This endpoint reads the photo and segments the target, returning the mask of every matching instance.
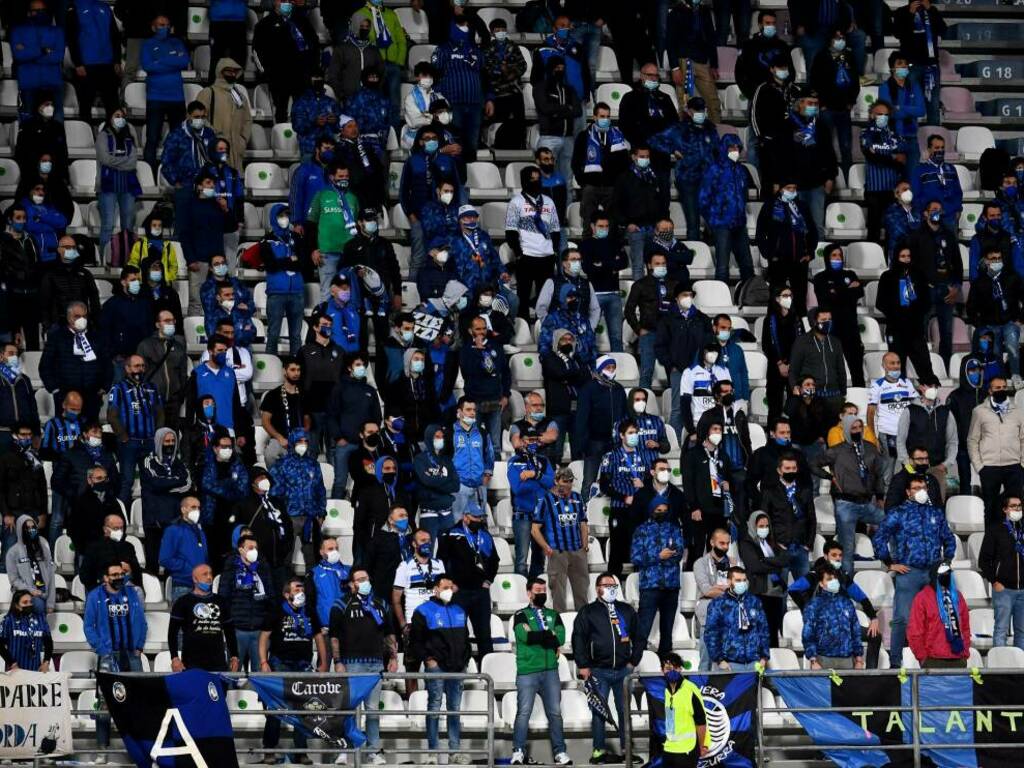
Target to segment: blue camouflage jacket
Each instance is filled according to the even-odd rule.
[[[956,542],[942,509],[929,505],[923,505],[909,500],[888,512],[872,539],[875,555],[887,565],[895,563],[919,569],[926,569],[943,559],[952,559],[956,550]]]
[[[205,317],[211,317],[219,307],[216,297],[218,287],[222,281],[217,281],[212,274],[200,285],[200,300]],[[246,304],[251,311],[254,307],[252,294],[249,288],[236,278],[230,276],[225,279],[233,285],[236,305],[242,303]],[[207,326],[207,334],[213,334],[213,326]]]
[[[469,295],[473,295],[485,285],[496,285],[501,274],[506,271],[501,262],[498,251],[487,232],[477,229],[469,238],[460,231],[451,238],[451,254],[455,262],[457,279],[467,287]]]
[[[705,172],[720,156],[720,143],[715,125],[707,121],[699,127],[690,119],[685,119],[650,138],[648,142],[652,150],[659,151],[669,155],[678,152],[683,156],[676,163],[674,171],[676,185],[699,183]]]
[[[221,305],[215,305],[211,314],[204,315],[204,323],[208,334],[212,334],[218,322],[230,318],[234,327],[235,337],[235,344],[240,347],[248,348],[253,344],[256,338],[256,328],[253,322],[253,306],[249,304],[246,310],[239,309],[237,298],[230,314]]]
[[[291,117],[292,126],[298,137],[300,151],[303,156],[311,156],[319,139],[334,139],[337,134],[337,123],[326,122],[322,126],[317,124],[317,118],[322,115],[333,116],[338,119],[343,113],[337,100],[326,94],[318,94],[308,88],[305,93],[293,102]],[[362,131],[362,122],[357,121]]]
[[[270,471],[271,479],[276,489],[275,494],[283,497],[286,501],[287,513],[292,517],[323,517],[326,513],[326,490],[321,469],[316,458],[308,453],[304,456],[299,456],[294,449],[295,445],[299,440],[308,439],[308,433],[303,429],[293,429],[288,436],[288,452],[274,464]]]
[[[197,135],[186,122],[170,130],[164,141],[160,164],[160,171],[169,182],[175,185],[191,185],[196,175],[207,160],[207,149],[216,136],[211,128],[205,127]]]
[[[588,368],[592,367],[596,359],[596,335],[587,318],[578,312],[571,312],[560,306],[547,314],[542,323],[538,341],[538,349],[544,350],[552,349],[552,342],[555,331],[561,329],[567,329],[573,334],[576,340],[576,354],[581,362]]]
[[[750,663],[770,656],[767,618],[759,598],[749,593],[739,598],[730,590],[710,602],[703,636],[709,657],[714,664],[724,661],[740,663]]]
[[[210,525],[218,518],[217,507],[222,503],[229,506],[246,498],[249,494],[249,474],[237,455],[228,463],[219,462],[215,457],[212,449],[207,448],[200,484],[201,500],[201,523]],[[221,468],[227,469],[224,473],[219,472]]]
[[[900,242],[921,226],[921,218],[913,207],[909,212],[897,202],[893,202],[886,210],[884,216],[884,226],[886,233],[887,263],[891,264],[895,259],[896,249]]]
[[[361,87],[346,104],[346,113],[357,122],[361,137],[375,139],[374,144],[379,152],[386,144],[390,123],[391,104],[386,95],[379,91]]]
[[[640,572],[640,589],[680,589],[680,564],[685,546],[683,534],[678,524],[669,521],[659,522],[649,519],[638,526],[634,532],[631,548],[631,559],[634,565]],[[676,554],[666,559],[660,559],[660,552],[666,548],[675,550]],[[660,499],[654,498],[652,506]]]
[[[854,604],[848,596],[842,592],[834,594],[819,591],[804,608],[802,638],[805,658],[815,658],[822,656],[845,658],[863,656],[861,630]]]
[[[507,463],[507,475],[513,498],[513,519],[530,519],[532,514],[546,494],[554,486],[554,466],[544,455],[527,451],[518,451]],[[534,471],[537,476],[523,480],[519,477],[523,471]]]
[[[435,194],[435,198],[425,203],[420,214],[425,243],[428,249],[439,243],[446,242],[453,244],[459,230],[457,215],[459,204],[457,197],[453,199],[452,203],[446,206],[437,199]]]
[[[747,194],[750,182],[748,172],[741,163],[731,161],[727,155],[730,148],[743,146],[736,134],[728,134],[722,137],[719,155],[707,168],[700,183],[699,205],[701,213],[711,228],[732,228],[745,225]]]

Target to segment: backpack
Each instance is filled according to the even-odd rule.
[[[136,240],[134,232],[123,229],[114,234],[108,246],[108,251],[106,255],[106,262],[108,267],[120,268],[126,265],[130,256],[132,248]]]
[[[734,303],[737,307],[760,306],[768,307],[770,299],[770,288],[767,282],[763,277],[756,275],[739,283],[734,290]]]

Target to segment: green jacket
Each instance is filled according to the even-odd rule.
[[[559,614],[550,608],[541,609],[546,630],[542,628],[536,608],[530,607],[519,610],[513,617],[513,628],[516,644],[517,674],[527,674],[557,669],[558,649],[566,641],[566,630]]]
[[[377,46],[377,31],[374,10],[367,4],[355,12],[354,16],[366,18],[370,21],[370,44],[375,46],[386,63],[396,65],[404,68],[406,64],[408,47],[406,33],[396,12],[392,9],[381,6],[378,10],[382,14],[383,22],[391,37],[391,43],[386,47]]]
[[[357,233],[357,219],[359,212],[359,201],[351,191],[345,192],[344,199],[347,204],[347,211],[342,202],[341,194],[332,186],[319,191],[312,201],[306,220],[317,225],[317,248],[324,253],[340,254],[346,245]]]

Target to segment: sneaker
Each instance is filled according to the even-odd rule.
[[[871,74],[860,75],[860,85],[864,86],[871,85],[875,84],[877,81],[875,75]]]
[[[275,754],[268,754],[270,753],[264,755],[264,756],[260,762],[264,765],[273,765],[277,764],[279,755]]]
[[[437,755],[425,755],[419,760],[419,764],[424,765],[438,765]]]
[[[303,754],[298,756],[294,763],[301,765],[313,765],[314,763],[313,759],[307,754]]]
[[[564,766],[572,765],[573,763],[568,754],[564,752],[562,752],[555,755],[554,760],[555,765]]]
[[[594,749],[592,753],[592,757],[589,761],[591,765],[600,765],[608,762],[607,758],[608,756],[605,750]]]
[[[342,753],[335,759],[334,764],[339,765],[348,765],[348,757],[346,753]]]
[[[461,753],[456,753],[449,758],[449,764],[464,765],[468,765],[472,764],[472,760],[467,754]]]
[[[510,759],[510,765],[523,765],[525,762],[525,756],[524,751],[520,749],[514,750]]]
[[[371,765],[385,765],[387,761],[384,756],[382,751],[377,751],[379,752],[374,753],[368,757],[367,762]]]
[[[108,761],[106,754],[97,754],[92,762],[93,765],[106,765]]]

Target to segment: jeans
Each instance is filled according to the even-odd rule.
[[[692,241],[700,240],[700,226],[701,222],[699,210],[699,183],[689,183],[681,185],[677,185],[677,189],[686,224],[686,239]]]
[[[566,179],[569,185],[573,177],[571,163],[574,142],[572,138],[541,135],[538,141],[538,148],[547,148],[553,153],[558,172]]]
[[[48,525],[48,540],[52,551],[58,538],[62,535],[68,503],[61,494],[54,490],[51,492],[50,507],[50,515]]]
[[[1020,363],[1020,326],[1013,322],[998,326],[987,326],[994,332],[995,353],[1000,356],[1003,352],[1007,354],[1009,369],[1012,376],[1019,376],[1021,372]]]
[[[237,629],[235,631],[238,649],[239,667],[240,671],[259,671],[260,656],[259,651],[259,643],[260,629],[247,630]]]
[[[907,574],[894,574],[895,590],[891,628],[890,667],[897,668],[902,667],[902,654],[905,643],[907,622],[914,598],[929,582],[929,568],[911,568]]]
[[[330,283],[337,274],[341,257],[341,253],[325,253],[321,252],[321,262],[318,268],[318,272],[320,285],[320,302],[323,303],[330,299]]]
[[[824,187],[820,186],[809,190],[802,190],[798,192],[799,199],[807,205],[810,210],[813,219],[818,231],[819,239],[820,240],[825,238],[825,202],[826,198]]]
[[[527,745],[529,720],[533,710],[536,694],[540,694],[545,713],[548,719],[550,743],[554,755],[566,752],[566,748],[560,704],[560,684],[557,668],[540,672],[518,675],[516,679],[517,699],[517,708],[513,732],[513,750],[525,750]]]
[[[276,749],[279,743],[281,726],[281,719],[269,715],[265,720],[262,742],[263,747],[269,749]],[[312,672],[310,665],[303,662],[296,662],[283,660],[271,657],[269,660],[272,668],[275,672],[279,671],[288,672]],[[306,749],[308,745],[307,737],[300,728],[296,727],[293,730],[293,743],[296,749]],[[298,756],[284,757],[284,762],[298,762]]]
[[[624,699],[623,682],[630,672],[628,666],[620,669],[592,668],[591,674],[595,680],[598,691],[606,701],[610,701],[609,692],[614,695],[616,710],[616,722],[624,723]],[[606,723],[601,717],[594,716],[592,720],[592,745],[594,750],[604,750],[606,738]],[[619,730],[619,739],[620,745],[624,752],[625,746],[625,741],[622,730]]]
[[[165,120],[172,129],[182,123],[185,117],[184,103],[178,102],[147,101],[146,108],[146,144],[143,155],[144,159],[155,173],[157,169],[157,150],[160,142],[163,124]]]
[[[133,652],[122,650],[115,651],[113,655],[99,657],[98,666],[101,671],[132,672],[142,672],[141,655]],[[96,728],[96,746],[104,749],[110,746],[110,717],[107,707],[103,706],[103,711],[95,716]]]
[[[650,226],[643,226],[627,232],[626,237],[629,250],[632,274],[632,278],[634,281],[642,278],[645,274],[644,263],[644,252],[645,244],[652,229]]]
[[[301,329],[304,311],[304,294],[298,293],[268,294],[267,302],[268,325],[266,343],[267,354],[276,355],[279,341],[282,319],[287,317],[289,342],[289,355],[296,355],[302,346]]]
[[[669,371],[671,400],[671,407],[669,423],[672,428],[676,430],[677,436],[681,437],[683,429],[683,423],[681,409],[680,384],[682,371],[676,369]]]
[[[617,292],[597,292],[596,296],[608,333],[611,352],[623,352],[622,330],[623,318],[623,303],[621,295]]]
[[[821,117],[826,126],[830,127],[838,141],[840,156],[840,164],[844,172],[848,174],[852,161],[852,117],[849,111],[825,109],[821,112]]]
[[[121,469],[120,487],[118,497],[126,506],[130,506],[136,468],[141,469],[142,462],[153,450],[153,439],[143,439],[131,438],[126,442],[118,442],[118,463]]]
[[[925,97],[926,103],[926,124],[933,126],[941,125],[941,100],[940,96],[941,90],[941,72],[936,72],[936,82],[929,99],[925,89],[925,78],[927,67],[923,65],[913,65],[907,78],[910,83],[917,83]]]
[[[501,426],[502,418],[502,412],[500,408],[492,411],[484,412],[480,411],[480,403],[478,400],[478,422],[486,429],[496,453],[500,451],[502,435],[502,430]]]
[[[576,21],[573,32],[582,50],[583,59],[587,62],[590,73],[591,84],[596,84],[597,69],[602,32],[597,26],[590,22],[582,21]]]
[[[179,598],[193,591],[193,584],[186,585],[172,584],[171,591],[171,602],[172,604]]]
[[[391,108],[391,125],[400,133],[400,129],[404,122],[401,113],[402,98],[401,91],[401,85],[403,80],[404,66],[388,62],[385,66],[383,82]]]
[[[120,222],[122,231],[134,232],[135,212],[135,196],[131,193],[99,193],[98,201],[101,223],[99,248],[102,255],[113,234],[116,213],[120,211]]]
[[[451,510],[425,510],[421,506],[417,522],[418,527],[430,533],[432,541],[437,541],[440,535],[450,529],[453,525],[453,516]]]
[[[797,43],[804,54],[805,67],[809,76],[814,59],[818,52],[825,48],[831,35],[824,30],[821,30],[814,34],[804,34],[797,39]]]
[[[753,266],[748,233],[745,223],[732,228],[721,227],[712,229],[712,235],[715,248],[715,280],[728,281],[730,254],[735,257],[740,273],[741,280],[746,280],[753,276]]]
[[[468,486],[460,483],[460,488],[455,497],[452,510],[453,515],[452,520],[452,525],[458,525],[462,520],[466,507],[470,501],[476,502],[483,511],[486,511],[486,490],[484,486]]]
[[[750,0],[714,0],[713,6],[714,10],[715,26],[717,30],[717,46],[726,46],[728,41],[731,12],[736,39],[736,48],[740,47],[749,37],[751,22],[751,5]]]
[[[365,714],[366,749],[375,752],[381,749],[380,729],[380,715]],[[358,662],[345,662],[345,671],[356,674],[379,674],[384,672],[383,664],[379,662],[366,663]],[[365,701],[365,712],[379,712],[381,696],[382,683],[378,682]]]
[[[656,361],[655,347],[657,338],[657,334],[652,330],[638,337],[637,343],[640,362],[640,371],[639,386],[642,388],[650,388],[653,378]]]
[[[939,347],[939,353],[944,362],[948,366],[952,352],[953,305],[945,303],[945,297],[949,292],[950,284],[942,283],[931,286],[932,300],[932,306],[928,318],[929,322],[931,317],[937,317],[940,338]]]
[[[456,679],[432,679],[428,677],[426,681],[428,696],[428,711],[437,711],[441,710],[442,693],[446,701],[445,708],[456,712],[447,716],[447,731],[449,750],[458,750],[460,746],[460,716],[457,711],[461,708],[461,701],[463,686],[462,680]],[[439,715],[427,715],[426,724],[428,748],[435,751],[439,748]],[[442,672],[439,668],[426,667],[425,671],[428,675]]]
[[[548,457],[555,463],[561,463],[565,445],[570,430],[573,426],[573,418],[567,414],[552,416],[552,420],[557,424],[559,432],[558,437],[548,453]]]
[[[335,445],[333,449],[332,462],[334,469],[334,480],[331,491],[331,497],[337,499],[341,499],[345,498],[346,488],[349,474],[348,467],[348,461],[350,454],[358,450],[359,445],[355,443],[348,443],[345,445]]]
[[[863,29],[859,28],[845,32],[847,44],[852,56],[853,62],[857,78],[865,73],[866,61],[866,40],[867,36]]]
[[[843,561],[843,568],[851,577],[853,573],[853,565],[855,545],[855,531],[857,522],[862,521],[869,524],[876,525],[880,524],[884,517],[884,511],[870,502],[858,503],[846,500],[835,499],[835,512],[837,537],[844,550]]]
[[[1012,590],[1004,587],[1001,591],[993,590],[992,595],[994,614],[993,647],[1007,646],[1007,637],[1012,619],[1013,628],[1014,646],[1024,650],[1024,590]]]
[[[467,162],[474,162],[476,158],[483,115],[481,104],[452,104],[453,124],[461,134],[463,151],[462,158]]]
[[[780,574],[780,579],[784,585],[788,582],[786,575],[787,571],[792,575],[794,581],[806,575],[809,571],[809,553],[803,546],[797,543],[790,543],[787,549],[787,555],[788,563],[782,570]]]
[[[537,576],[544,571],[544,556],[543,551],[533,539],[531,534],[532,528],[532,521],[526,516],[513,520],[513,526],[515,550],[514,573],[530,578]],[[528,568],[527,561],[527,551],[531,552],[530,563]]]
[[[655,613],[659,614],[659,628],[660,634],[658,648],[658,655],[664,655],[672,650],[672,632],[678,607],[679,589],[658,588],[656,589],[641,589],[639,597],[638,626],[637,632],[640,639],[647,639],[654,624]]]
[[[416,221],[410,222],[410,256],[409,281],[415,281],[425,261],[427,252],[425,234],[421,223],[418,218]]]

